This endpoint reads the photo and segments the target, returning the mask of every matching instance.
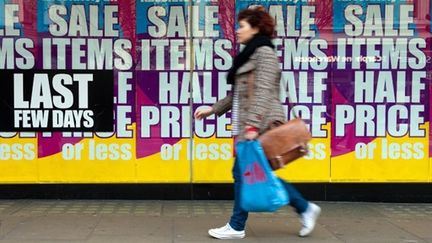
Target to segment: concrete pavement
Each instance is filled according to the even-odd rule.
[[[228,221],[232,208],[232,201],[164,201],[124,200],[1,200],[0,205],[0,242],[119,242],[123,243],[134,242],[220,242],[222,241],[210,238],[206,233],[209,228],[222,226]],[[245,239],[221,242],[330,242],[384,242],[388,243],[399,242],[411,243],[422,242],[432,242],[432,204],[359,203],[329,202],[317,202],[323,210],[317,226],[311,236],[304,238],[296,237],[300,226],[297,216],[290,207],[286,207],[275,213],[252,213],[247,224]]]

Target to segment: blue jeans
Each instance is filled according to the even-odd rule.
[[[239,201],[240,197],[241,174],[240,172],[239,163],[235,160],[233,169],[234,185],[234,202],[233,215],[232,215],[229,223],[232,228],[239,231],[244,230],[247,218],[248,218],[248,212],[241,209]],[[290,184],[281,179],[280,180],[286,189],[288,193],[290,200],[290,205],[295,208],[298,214],[305,212],[308,206],[308,201],[306,201],[300,193]]]

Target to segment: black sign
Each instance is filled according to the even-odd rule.
[[[113,111],[113,71],[105,70],[80,71],[74,70],[24,70],[0,70],[0,131],[8,132],[15,131],[77,131],[108,132],[113,131],[114,118]]]

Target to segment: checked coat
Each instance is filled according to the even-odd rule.
[[[260,134],[264,133],[268,128],[270,123],[275,120],[286,121],[286,116],[284,113],[282,105],[280,101],[280,82],[281,72],[278,58],[274,50],[270,47],[266,46],[262,46],[257,48],[246,63],[239,68],[236,73],[234,91],[238,96],[238,112],[237,116],[239,136],[239,140],[244,140],[245,130],[245,126],[248,125],[258,128]],[[233,94],[230,94],[216,103],[212,107],[215,114],[219,116],[232,109],[233,103]]]

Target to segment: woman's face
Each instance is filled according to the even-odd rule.
[[[245,20],[240,20],[239,23],[239,27],[236,33],[237,35],[237,39],[240,44],[244,44],[248,42],[249,40],[253,38],[254,35],[258,33],[258,28],[252,28],[250,24]]]

